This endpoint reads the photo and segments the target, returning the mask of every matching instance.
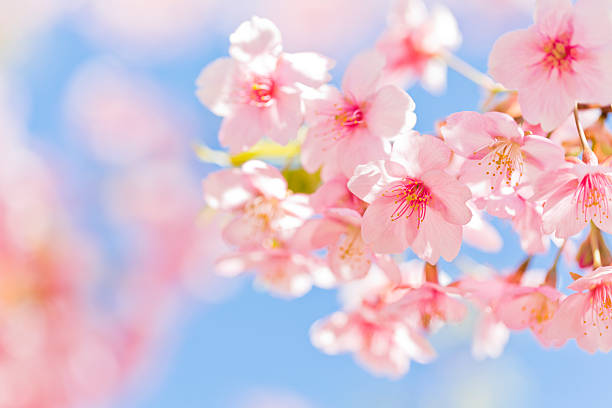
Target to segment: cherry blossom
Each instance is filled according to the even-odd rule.
[[[197,94],[201,102],[215,114],[224,117],[219,134],[221,145],[228,146],[233,153],[248,149],[265,135],[278,143],[285,144],[296,137],[303,120],[302,86],[309,87],[319,87],[330,79],[327,72],[333,65],[332,61],[316,53],[300,53],[290,54],[282,52],[280,32],[271,21],[254,16],[250,21],[242,23],[230,37],[230,54],[232,58],[220,58],[204,68],[197,80]]]
[[[609,14],[609,4],[604,0],[580,0],[574,5],[568,0],[543,0],[536,3],[535,24],[527,29],[517,30],[504,35],[497,40],[489,57],[489,70],[492,76],[506,87],[518,90],[518,96],[523,116],[528,122],[541,125],[548,132],[559,125],[568,117],[576,102],[580,101],[603,104],[612,103],[612,74],[608,68],[612,62],[611,24]]]
[[[569,288],[578,292],[569,296],[562,301],[551,325],[547,332],[547,336],[563,343],[568,339],[575,338],[578,346],[591,353],[600,350],[608,353],[612,348],[612,336],[609,327],[612,310],[612,276],[611,267],[601,267],[590,272],[572,283]]]
[[[471,212],[465,203],[471,196],[469,189],[444,171],[450,159],[450,150],[441,140],[431,136],[413,134],[410,136],[396,141],[389,160],[383,160],[358,166],[354,175],[349,182],[349,189],[356,195],[370,204],[365,213],[362,226],[363,239],[373,250],[383,253],[399,253],[410,247],[418,256],[430,263],[436,263],[440,256],[449,261],[456,257],[461,245],[462,227],[471,220]]]
[[[273,248],[277,245],[277,241],[290,237],[313,212],[308,204],[308,197],[302,194],[293,194],[287,190],[287,182],[276,168],[258,160],[246,162],[240,169],[227,169],[211,174],[204,182],[205,200],[210,207],[217,210],[227,211],[235,216],[224,229],[223,236],[228,243],[243,247],[266,247]]]
[[[449,10],[441,5],[435,5],[429,13],[421,0],[397,0],[388,17],[388,28],[378,40],[376,48],[386,56],[385,75],[386,79],[403,87],[411,85],[415,81],[419,79],[424,88],[434,93],[440,93],[446,87],[446,65],[442,57],[444,53],[457,48],[461,42],[461,37],[456,20]]]
[[[559,146],[541,136],[526,134],[509,115],[496,112],[490,112],[483,114],[475,112],[460,112],[449,116],[441,130],[444,139],[454,152],[468,159],[461,170],[462,180],[470,182],[476,182],[484,180],[487,187],[491,190],[499,189],[502,184],[508,186],[518,186],[524,174],[535,175],[542,171],[557,166],[563,162],[563,151]]]
[[[554,233],[559,238],[568,238],[578,233],[591,221],[604,231],[612,232],[612,225],[609,218],[608,209],[609,203],[612,198],[612,169],[606,166],[574,160],[566,163],[566,165],[553,172],[541,176],[536,185],[536,198],[545,199],[543,215],[542,214],[543,229],[544,233]]]
[[[389,140],[393,138],[405,137],[416,122],[415,105],[410,96],[394,85],[382,86],[381,77],[384,58],[376,52],[365,52],[354,58],[345,72],[342,84],[342,92],[332,87],[325,87],[322,98],[317,98],[309,102],[307,121],[310,127],[302,150],[302,163],[307,171],[313,172],[322,166],[322,177],[327,180],[340,174],[350,178],[357,165],[384,158],[389,150]]]

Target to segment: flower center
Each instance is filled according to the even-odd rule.
[[[339,113],[334,115],[334,119],[339,126],[343,128],[347,128],[351,129],[361,125],[365,124],[365,119],[364,114],[360,106],[356,104],[349,104],[339,108]]]
[[[394,211],[391,215],[391,219],[394,221],[404,216],[408,218],[414,214],[417,216],[417,229],[425,218],[427,206],[432,196],[429,190],[422,181],[409,177],[405,177],[400,184],[393,187],[387,190],[383,193],[384,197],[394,198],[396,206]]]
[[[571,33],[565,33],[555,38],[550,38],[544,43],[543,48],[545,55],[542,62],[549,70],[556,69],[560,71],[567,71],[571,70],[571,63],[576,59],[577,53],[577,46],[571,44]]]
[[[584,176],[579,185],[575,195],[576,204],[582,212],[585,222],[598,217],[600,222],[609,217],[608,212],[608,201],[610,201],[609,192],[612,187],[612,183],[609,177],[600,173],[594,173]]]
[[[490,151],[482,160],[478,162],[478,166],[484,166],[486,175],[493,177],[504,177],[506,185],[510,186],[513,182],[517,186],[523,174],[523,169],[524,155],[517,143],[506,140],[500,140],[489,146]],[[493,185],[490,189],[494,189]]]
[[[248,98],[250,103],[255,106],[260,107],[264,107],[269,105],[275,96],[273,95],[275,86],[274,82],[271,78],[260,77],[255,79],[250,85],[248,92]]]

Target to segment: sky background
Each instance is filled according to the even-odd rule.
[[[413,364],[408,374],[399,380],[378,379],[357,365],[349,355],[327,356],[311,346],[307,330],[314,321],[335,311],[339,306],[335,291],[314,290],[302,298],[289,301],[274,298],[253,288],[249,278],[240,278],[220,301],[214,302],[186,294],[159,347],[157,356],[110,406],[124,408],[217,408],[458,407],[571,406],[608,407],[612,401],[610,375],[612,356],[599,353],[592,355],[578,349],[573,341],[560,350],[544,350],[529,333],[513,333],[503,355],[496,360],[475,361],[470,354],[472,319],[460,326],[444,328],[431,339],[440,356],[429,365]],[[185,145],[202,142],[217,148],[216,133],[221,121],[199,104],[194,94],[194,82],[200,70],[208,63],[227,54],[229,33],[242,21],[254,14],[271,18],[282,28],[288,28],[286,51],[317,50],[337,60],[332,82],[337,84],[352,54],[373,45],[379,32],[384,28],[386,8],[379,2],[333,0],[321,23],[303,21],[304,12],[298,2],[244,1],[209,2],[190,14],[201,13],[201,18],[180,14],[176,19],[189,29],[178,35],[172,27],[159,38],[173,38],[166,43],[138,29],[139,13],[147,13],[145,8],[135,10],[131,30],[117,34],[109,21],[94,29],[96,18],[79,11],[60,14],[30,37],[24,47],[5,59],[14,85],[19,88],[18,99],[25,106],[30,142],[55,164],[65,184],[63,193],[68,202],[77,201],[74,214],[83,225],[100,237],[110,262],[122,256],[121,240],[96,217],[96,188],[107,171],[88,155],[67,117],[66,98],[76,75],[91,64],[106,64],[153,83],[179,112],[188,132],[184,135]],[[529,13],[509,6],[504,13],[482,2],[459,9],[460,2],[453,3],[465,41],[457,54],[481,70],[486,70],[487,53],[499,33],[530,24]],[[430,132],[436,120],[456,111],[477,109],[482,96],[477,86],[453,72],[449,73],[447,93],[433,97],[419,87],[408,90],[416,103],[417,131]],[[461,254],[500,269],[515,267],[521,260],[519,244],[506,223],[494,222],[506,241],[502,252],[489,255],[467,247]],[[201,179],[215,167],[198,162],[193,155],[192,169]],[[535,265],[546,268],[553,254],[536,258]],[[561,287],[568,285],[567,270],[562,268]],[[442,265],[451,275],[457,272],[453,266]]]

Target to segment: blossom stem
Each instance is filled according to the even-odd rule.
[[[426,282],[436,283],[440,282],[438,280],[438,275],[437,266],[429,263],[426,263],[424,269]]]
[[[591,222],[590,238],[590,242],[593,256],[593,269],[596,269],[602,266],[601,251],[600,253],[598,234],[598,227]]]
[[[579,136],[581,144],[583,151],[583,161],[586,163],[590,163],[597,164],[597,159],[595,155],[591,149],[586,138],[585,132],[579,119],[578,108],[578,104],[576,101],[574,108],[573,113],[576,126]]]
[[[495,82],[492,78],[476,69],[466,62],[453,54],[444,50],[437,55],[452,69],[481,87],[488,90],[493,93],[509,91],[500,84]]]

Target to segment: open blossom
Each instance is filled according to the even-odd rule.
[[[609,68],[612,64],[612,26],[609,13],[610,5],[606,0],[579,0],[574,7],[570,0],[543,0],[537,2],[534,26],[505,34],[496,41],[489,59],[489,71],[494,78],[508,88],[518,90],[518,96],[523,116],[528,122],[541,125],[547,131],[552,130],[563,122],[569,114],[577,101],[604,104],[612,103],[612,72]]]
[[[218,259],[216,265],[217,272],[222,276],[233,277],[248,272],[253,272],[255,276],[255,283],[274,294],[281,297],[290,298],[303,296],[311,289],[313,284],[326,287],[333,285],[334,281],[324,263],[308,254],[301,251],[289,243],[281,245],[277,248],[267,249],[248,249],[225,255]]]
[[[328,71],[334,64],[328,59],[315,53],[282,53],[280,32],[273,23],[265,19],[255,17],[242,24],[230,37],[230,54],[233,58],[220,58],[204,68],[197,81],[197,94],[201,102],[217,115],[224,117],[219,134],[221,144],[229,147],[232,153],[248,149],[265,135],[277,142],[284,144],[296,137],[297,132],[303,121],[303,103],[301,93],[304,87],[318,87],[329,80]]]
[[[211,208],[229,212],[235,216],[224,229],[223,238],[229,243],[240,247],[269,248],[276,247],[277,241],[289,238],[304,222],[312,214],[312,210],[308,204],[308,196],[301,194],[293,194],[287,190],[287,183],[278,169],[258,160],[247,161],[241,168],[226,169],[209,175],[204,181],[205,201]]]
[[[411,359],[424,364],[430,361],[435,357],[435,352],[425,338],[400,320],[383,314],[374,306],[365,305],[358,310],[337,312],[326,318],[318,321],[312,326],[310,335],[313,344],[327,354],[336,354],[349,352],[354,353],[357,361],[376,374],[396,378],[406,373],[409,369]]]
[[[362,215],[357,211],[347,208],[333,208],[326,211],[322,218],[312,220],[305,227],[311,229],[309,244],[315,248],[328,248],[327,260],[332,272],[340,282],[363,278],[371,268],[372,263],[376,263],[387,275],[392,280],[399,281],[399,269],[393,260],[387,255],[377,254],[373,252],[363,240],[361,233]]]
[[[543,231],[548,234],[553,233],[559,238],[568,238],[578,233],[591,221],[606,232],[612,232],[612,221],[609,216],[609,208],[612,197],[612,168],[594,163],[587,163],[577,160],[573,160],[559,170],[541,176],[535,187],[536,194],[535,199],[545,199],[543,217]]]
[[[610,327],[612,315],[612,267],[601,267],[578,279],[567,287],[578,292],[569,296],[562,301],[547,334],[551,338],[555,339],[562,344],[569,338],[575,338],[578,346],[591,353],[600,350],[608,353],[612,348],[612,331]]]
[[[397,282],[393,282],[386,273],[374,265],[365,278],[352,281],[342,286],[340,294],[344,309],[316,322],[311,329],[311,342],[327,354],[336,354],[349,352],[354,353],[356,360],[374,373],[395,378],[407,372],[412,360],[422,363],[427,363],[435,357],[435,351],[419,331],[417,326],[404,315],[391,307],[395,298]],[[402,284],[407,280],[402,275]],[[400,295],[406,290],[402,289]]]
[[[498,303],[495,312],[497,316],[509,329],[516,330],[521,330],[529,328],[544,346],[550,346],[559,343],[554,339],[550,339],[548,335],[548,328],[559,307],[559,305],[562,295],[557,289],[547,285],[534,286],[512,285],[508,285]]]
[[[332,87],[325,87],[322,98],[315,99],[307,104],[307,121],[310,125],[302,151],[302,163],[307,171],[313,172],[322,166],[322,175],[325,180],[340,174],[350,178],[356,166],[371,161],[384,158],[389,149],[389,139],[400,136],[406,136],[416,122],[415,105],[411,97],[398,87],[391,85],[382,86],[380,81],[384,64],[384,58],[376,52],[366,52],[355,57],[347,69],[343,78],[342,91]]]
[[[432,279],[424,274],[424,266],[419,260],[402,264],[403,277],[405,284],[398,287],[389,297],[394,300],[388,305],[388,309],[401,315],[408,321],[412,322],[415,327],[427,332],[436,330],[444,324],[461,322],[465,316],[467,308],[458,298],[459,291],[455,288],[444,286],[437,282],[437,277]],[[412,275],[411,279],[406,279],[407,275]]]
[[[514,229],[519,235],[521,247],[526,253],[531,254],[544,253],[548,250],[550,238],[543,232],[543,223],[542,218],[543,208],[541,203],[526,198],[520,193],[511,188],[503,188],[486,197],[481,197],[475,200],[477,206],[484,208],[488,213],[496,217],[503,218],[511,218]]]
[[[386,56],[385,79],[404,87],[410,85],[418,79],[424,87],[431,92],[439,92],[443,90],[446,84],[446,66],[443,60],[439,57],[441,53],[457,48],[461,42],[461,35],[458,29],[457,23],[451,12],[445,6],[435,5],[429,13],[422,0],[397,0],[388,18],[388,28],[378,40],[376,48]]]
[[[494,191],[502,186],[518,186],[522,178],[538,171],[543,171],[563,163],[563,150],[557,145],[543,137],[524,133],[511,116],[497,112],[490,112],[483,114],[475,112],[460,112],[449,116],[441,131],[446,142],[454,152],[467,159],[461,170],[461,179],[467,182],[484,182],[488,190]]]
[[[462,227],[471,220],[471,212],[465,202],[472,197],[469,189],[444,171],[450,159],[450,150],[441,140],[429,135],[414,134],[394,142],[392,153],[389,160],[383,160],[359,166],[349,182],[349,189],[356,195],[370,204],[365,213],[362,225],[362,234],[364,241],[375,251],[382,253],[399,253],[410,247],[418,256],[430,263],[436,263],[440,256],[449,261],[455,258],[461,246]]]

